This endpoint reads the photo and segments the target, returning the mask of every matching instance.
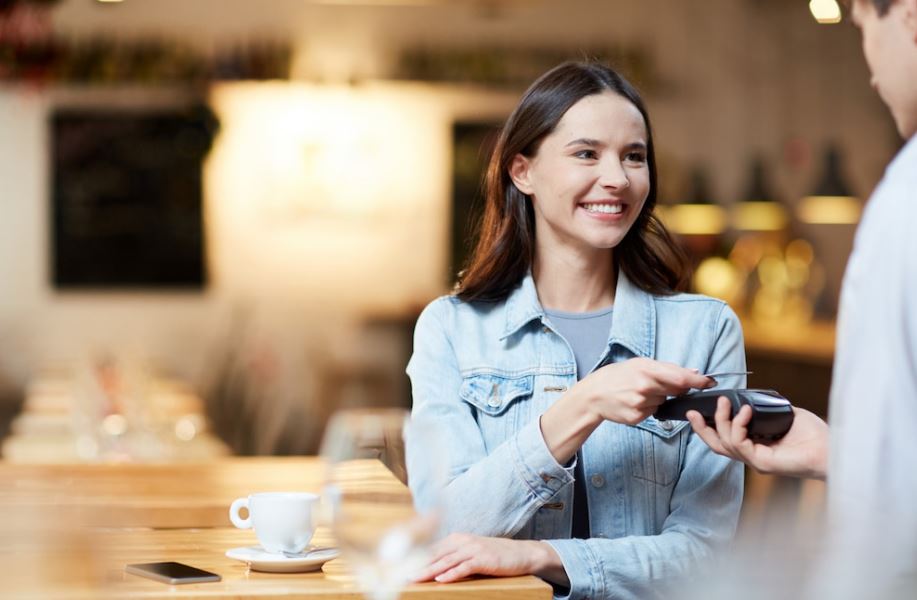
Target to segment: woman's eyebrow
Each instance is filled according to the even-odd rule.
[[[566,144],[565,147],[578,146],[599,147],[603,145],[600,141],[590,138],[579,138]],[[641,141],[642,142],[632,142],[624,147],[625,150],[646,150],[647,147],[645,143]]]
[[[565,147],[580,145],[595,147],[602,144],[597,140],[589,138],[580,138],[570,142],[565,145]]]

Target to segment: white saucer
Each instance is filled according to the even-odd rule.
[[[227,557],[248,563],[252,570],[279,573],[295,573],[319,570],[324,563],[337,558],[340,554],[339,550],[335,548],[321,549],[309,552],[300,557],[289,557],[282,554],[271,553],[258,546],[232,548],[225,553]]]

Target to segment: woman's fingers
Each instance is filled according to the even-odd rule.
[[[443,573],[448,571],[464,561],[467,557],[457,552],[453,552],[432,562],[413,578],[416,582],[428,581],[437,577]]]
[[[536,542],[468,535],[456,535],[457,540],[462,544],[456,551],[442,557],[424,571],[422,580],[434,579],[438,582],[444,583],[462,580],[474,574],[504,576],[514,576],[532,573],[543,556],[543,551],[540,543]]]
[[[451,534],[434,546],[428,566],[414,576],[414,580],[419,582],[431,580],[438,575],[452,568],[464,559],[464,555],[459,551],[463,548],[467,547],[467,543],[463,542],[464,536],[460,534]]]
[[[452,534],[440,543],[438,557],[414,580],[419,582],[433,580],[442,583],[454,582],[468,577],[476,573],[482,573],[480,564],[483,556],[487,556],[486,544],[482,546],[480,542],[488,542],[489,538],[480,539],[462,534]]]
[[[636,425],[650,416],[666,401],[667,397],[681,394],[693,389],[705,389],[715,385],[714,381],[693,369],[648,358],[635,358],[626,361],[607,365],[586,377],[576,385],[586,385],[583,397],[594,399],[597,411],[604,419],[629,425]]]
[[[435,581],[442,583],[449,583],[463,579],[475,573],[475,569],[472,563],[472,559],[468,559],[461,563],[435,577]]]
[[[458,538],[457,534],[450,534],[435,544],[431,549],[430,564],[434,563],[450,555],[463,546]]]
[[[677,394],[692,389],[705,389],[715,384],[711,379],[702,375],[694,369],[689,369],[675,364],[658,361],[649,361],[646,367],[659,384],[660,390],[666,394]]]

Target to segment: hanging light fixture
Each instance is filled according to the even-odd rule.
[[[801,221],[813,224],[856,224],[859,220],[862,208],[860,202],[851,192],[842,175],[840,161],[840,154],[835,145],[829,145],[826,150],[824,172],[812,195],[803,198],[797,212]]]
[[[733,211],[733,223],[736,229],[743,231],[779,231],[785,228],[788,220],[786,210],[771,192],[766,183],[764,163],[760,156],[756,156],[751,160],[750,177],[749,182],[741,201],[737,203]]]
[[[842,18],[841,10],[836,0],[811,0],[809,3],[809,9],[816,21],[820,24],[835,24],[840,22]]]
[[[667,227],[676,233],[686,236],[697,235],[717,235],[723,232],[727,223],[726,213],[721,206],[712,201],[705,172],[699,168],[695,168],[692,173],[691,182],[691,191],[686,202],[665,207],[660,215]]]

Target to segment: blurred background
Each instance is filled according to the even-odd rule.
[[[477,213],[480,172],[495,131],[532,79],[563,60],[593,58],[609,62],[638,85],[649,105],[659,158],[660,214],[688,248],[695,266],[694,289],[728,300],[744,320],[751,387],[776,388],[798,404],[825,415],[840,281],[862,205],[900,144],[893,123],[871,87],[855,28],[837,21],[834,1],[776,0],[563,0],[0,0],[0,430],[5,460],[27,462],[200,460],[229,454],[314,454],[329,413],[340,407],[410,405],[406,367],[415,318],[426,303],[449,290],[469,247],[469,219]]]

